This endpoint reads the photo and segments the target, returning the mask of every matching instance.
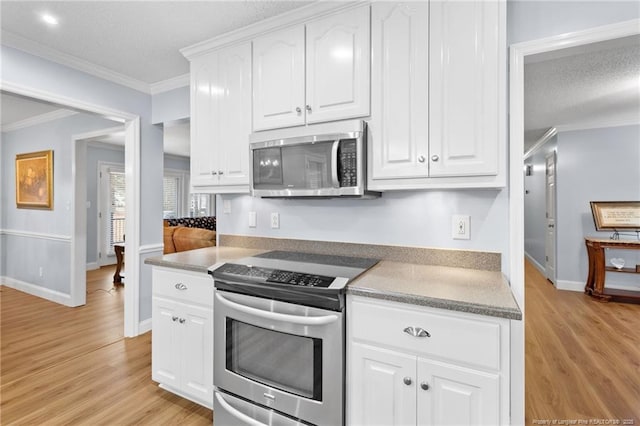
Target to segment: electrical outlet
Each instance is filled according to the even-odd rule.
[[[39,267],[39,277],[43,277],[43,267]]]
[[[257,213],[254,211],[250,211],[249,214],[249,227],[251,228],[255,228],[257,225]]]
[[[452,239],[470,239],[470,215],[452,215]]]
[[[272,229],[276,229],[280,228],[280,222],[279,213],[276,212],[272,212],[271,215],[271,227]]]

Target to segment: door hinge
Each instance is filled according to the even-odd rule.
[[[98,258],[101,258],[101,252],[98,253]]]
[[[549,257],[547,256],[545,256],[546,261],[548,262],[549,261]]]
[[[98,218],[101,219],[102,217],[102,215],[100,211],[98,214]]]

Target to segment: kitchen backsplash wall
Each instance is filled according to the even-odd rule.
[[[449,191],[419,191],[387,192],[377,199],[362,200],[348,199],[323,199],[313,200],[291,199],[264,199],[243,195],[219,195],[217,203],[218,233],[226,234],[346,242],[488,251],[502,252],[502,270],[508,274],[508,194],[506,190],[453,190]],[[470,215],[470,240],[452,240],[452,218],[454,214]],[[271,229],[271,213],[279,213],[279,229]],[[249,227],[249,212],[257,212],[257,223],[255,228]],[[227,201],[230,205],[230,213],[224,213],[224,205]]]

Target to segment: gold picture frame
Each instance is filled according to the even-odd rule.
[[[640,230],[640,201],[590,201],[596,231],[636,230]]]
[[[16,175],[16,204],[18,208],[41,209],[53,209],[53,150],[35,152],[16,155],[15,165]]]

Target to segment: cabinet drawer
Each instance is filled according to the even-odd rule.
[[[153,295],[168,297],[174,299],[206,306],[213,307],[214,282],[208,274],[200,274],[187,271],[178,271],[155,268],[153,270]]]
[[[495,370],[501,370],[501,325],[499,321],[492,321],[479,316],[478,319],[464,318],[463,315],[449,314],[443,311],[395,302],[382,302],[372,299],[351,298],[347,315],[352,339],[370,342],[409,351],[418,355],[425,355]],[[407,327],[420,328],[427,332],[429,336],[416,337],[404,331]]]

